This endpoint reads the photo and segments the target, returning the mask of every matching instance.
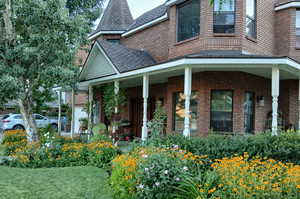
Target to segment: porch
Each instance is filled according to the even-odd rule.
[[[107,83],[114,82],[116,95],[121,87],[125,89],[129,102],[122,112],[122,119],[129,121],[130,125],[129,131],[133,132],[135,136],[140,136],[144,141],[148,136],[147,123],[152,117],[157,102],[161,102],[168,115],[166,132],[180,132],[187,136],[205,135],[211,131],[239,133],[250,133],[261,132],[269,128],[275,136],[279,127],[286,128],[299,128],[299,64],[285,57],[248,57],[239,58],[235,57],[230,59],[226,58],[200,58],[180,59],[135,70],[83,81],[80,82],[80,89],[89,90],[89,98],[92,102],[96,94],[101,100],[101,94],[92,92],[94,86]],[[100,114],[100,121],[104,121],[103,114]]]

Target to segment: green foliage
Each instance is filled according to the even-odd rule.
[[[169,199],[173,198],[170,193],[174,193],[174,187],[178,186],[180,181],[185,177],[191,175],[189,168],[187,163],[167,152],[160,152],[162,153],[157,153],[149,155],[150,156],[144,160],[139,166],[138,176],[137,176],[139,184],[137,192],[138,198],[157,199]]]
[[[8,25],[4,27],[4,17],[0,17],[0,29],[5,31],[4,36],[12,35],[9,37],[1,37],[0,42],[0,102],[3,104],[12,100],[19,102],[20,106],[24,107],[22,114],[26,117],[25,126],[29,125],[33,130],[33,134],[37,133],[35,125],[27,121],[34,111],[40,111],[40,107],[46,102],[51,100],[52,88],[58,86],[75,88],[79,67],[75,65],[75,57],[82,46],[86,46],[90,43],[87,39],[93,25],[93,23],[100,14],[99,9],[103,0],[46,0],[17,0],[11,2],[11,7],[12,13],[6,18],[12,25],[11,29]],[[8,3],[6,8],[10,8]],[[4,14],[10,12],[3,12]]]
[[[28,144],[26,141],[26,134],[23,132],[14,131],[5,135],[4,140],[5,140],[4,145],[6,154],[14,157],[14,159],[10,161],[6,161],[6,164],[13,167],[31,168],[52,167],[58,167],[79,166],[90,165],[103,168],[108,168],[112,159],[119,153],[118,149],[109,141],[100,140],[86,144],[81,142],[81,140],[77,138],[72,139],[72,138],[57,137],[51,136],[49,132],[45,133],[42,142]]]
[[[117,156],[113,161],[111,180],[112,187],[115,193],[116,198],[124,199],[139,198],[150,198],[173,198],[172,193],[176,191],[175,187],[180,184],[183,179],[188,176],[192,176],[197,172],[204,173],[207,169],[210,162],[205,155],[205,157],[195,156],[192,154],[177,148],[162,148],[148,147],[144,148],[136,148],[133,152]]]
[[[248,152],[251,157],[258,155],[263,157],[267,157],[276,159],[276,160],[293,162],[299,164],[300,164],[300,134],[295,132],[285,132],[287,133],[282,133],[278,136],[273,136],[269,133],[258,134],[253,136],[232,136],[210,135],[207,137],[187,138],[181,135],[169,135],[156,140],[150,144],[161,147],[170,147],[176,145],[183,149],[198,155],[208,155],[212,159],[214,159],[233,156],[235,154],[241,155],[245,152]]]
[[[158,104],[154,113],[153,119],[152,120],[148,122],[148,127],[151,132],[151,138],[159,137],[160,136],[164,133],[167,116],[166,112],[160,104]]]
[[[108,134],[106,125],[104,123],[100,123],[98,124],[94,126],[93,125],[92,131],[94,135],[100,135],[98,134],[102,135],[106,135]]]
[[[117,95],[115,95],[114,84],[112,83],[111,83],[104,85],[101,89],[103,94],[104,112],[107,119],[112,120],[115,112],[115,107],[118,107],[119,109],[118,108],[119,112],[121,107],[125,105],[127,101],[127,99],[125,95],[125,91],[122,89],[119,90],[119,94]]]
[[[91,142],[95,142],[104,141],[111,142],[112,140],[110,137],[104,134],[94,134],[91,139]]]

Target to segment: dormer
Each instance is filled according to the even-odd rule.
[[[127,0],[109,0],[107,7],[106,7],[98,25],[95,31],[89,36],[89,40],[103,39],[106,40],[113,42],[119,42],[122,34],[124,33],[133,22],[133,18],[128,5]]]

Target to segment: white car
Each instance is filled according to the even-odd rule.
[[[16,130],[20,129],[23,130],[25,129],[23,120],[21,114],[9,114],[4,116],[3,116],[0,121],[0,131],[3,130]],[[49,124],[53,126],[54,129],[57,129],[58,125],[58,120],[52,119],[50,119],[44,116],[38,114],[34,114],[34,119],[35,117],[36,123],[38,128],[42,128],[48,126]]]

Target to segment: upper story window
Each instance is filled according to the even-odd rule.
[[[214,0],[214,28],[213,26],[214,33],[234,33],[235,31],[235,0]]]
[[[256,0],[246,0],[246,35],[249,37],[253,38],[257,38],[256,23]]]
[[[199,35],[200,31],[200,0],[190,0],[186,2],[177,6],[177,41],[179,42]]]
[[[300,48],[300,10],[297,10],[296,13],[296,48]]]

